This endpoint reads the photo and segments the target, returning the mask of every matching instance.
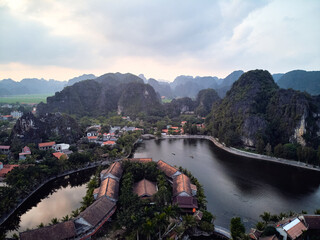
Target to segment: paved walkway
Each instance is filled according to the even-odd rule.
[[[273,162],[281,164],[288,165],[314,171],[320,172],[320,168],[319,166],[315,166],[301,162],[297,162],[297,161],[280,158],[273,157],[244,151],[234,148],[230,147],[227,147],[221,143],[215,138],[211,136],[199,135],[172,135],[170,136],[165,136],[162,138],[169,139],[205,139],[209,140],[215,144],[218,147],[232,154],[245,157],[250,158],[266,161]]]

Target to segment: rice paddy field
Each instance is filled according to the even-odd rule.
[[[23,103],[30,104],[34,103],[36,104],[42,102],[46,103],[46,99],[48,96],[52,96],[55,94],[27,94],[25,95],[16,95],[0,97],[0,103],[14,103],[18,102],[22,104]]]

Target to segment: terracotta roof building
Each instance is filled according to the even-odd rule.
[[[249,235],[250,239],[256,240],[260,239],[259,238],[262,234],[262,232],[256,229],[253,229],[253,227],[250,231]]]
[[[273,236],[268,236],[259,238],[259,240],[279,240],[277,236],[275,235],[271,235]]]
[[[66,154],[61,152],[54,152],[56,153],[52,153],[54,157],[57,157],[55,158],[59,159],[63,156],[66,158],[68,158]]]
[[[76,230],[73,221],[66,221],[68,222],[64,222],[57,224],[41,228],[20,233],[20,239],[23,240],[44,240],[42,239],[49,240],[55,240],[70,239],[76,236]]]
[[[2,178],[6,177],[6,176],[10,171],[16,167],[19,167],[19,165],[9,165],[11,164],[5,165],[1,164],[2,167],[0,169],[0,177]]]
[[[54,142],[47,142],[45,143],[39,143],[38,146],[40,150],[46,150],[54,148],[54,147],[56,143]]]
[[[116,204],[108,199],[107,197],[103,196],[97,200],[82,212],[80,214],[74,221],[75,226],[77,234],[77,235],[83,237],[80,239],[86,239],[95,233],[112,215],[115,211],[116,209]]]
[[[10,153],[10,146],[0,145],[0,154],[6,154]]]
[[[293,240],[298,239],[303,233],[303,232],[307,230],[307,227],[301,222],[299,218],[296,218],[291,221],[291,220],[285,224],[284,224],[280,227],[277,228],[277,230],[284,238],[288,237]]]
[[[190,181],[189,177],[184,174],[180,174],[180,175],[173,179],[173,196],[192,196],[191,184]]]
[[[142,180],[136,183],[133,188],[133,192],[139,196],[139,197],[144,198],[151,198],[157,191],[157,187],[155,183],[145,179],[142,179]]]
[[[109,177],[110,177],[118,181],[119,181],[122,175],[123,171],[122,166],[120,162],[115,162],[107,169],[101,171],[100,176],[101,180],[103,180]]]
[[[100,187],[99,192],[97,197],[98,199],[103,196],[105,196],[112,201],[116,202],[118,199],[119,186],[119,182],[112,178],[106,178],[103,182],[102,180]]]
[[[197,209],[198,207],[197,199],[193,197],[187,196],[175,196],[173,199],[173,203],[178,205],[179,209],[180,207],[182,211],[187,212],[193,212],[193,209]]]
[[[158,169],[164,172],[166,176],[173,179],[175,177],[181,174],[177,169],[172,166],[161,160],[160,159],[157,163],[157,165]]]
[[[307,227],[309,228],[307,229],[314,230],[320,230],[320,215],[304,215],[303,217]]]

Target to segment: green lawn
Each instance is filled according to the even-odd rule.
[[[40,103],[41,101],[45,103],[46,103],[46,99],[48,96],[52,96],[55,94],[28,94],[24,95],[15,95],[3,97],[0,97],[0,103],[17,103],[15,102],[24,103]]]

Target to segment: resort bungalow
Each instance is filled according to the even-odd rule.
[[[29,147],[25,146],[22,150],[21,154],[20,152],[19,155],[19,160],[25,160],[28,155],[31,155],[31,151]]]
[[[10,152],[10,146],[0,145],[0,154],[9,154]]]
[[[68,221],[45,227],[27,231],[20,233],[20,239],[23,240],[44,240],[42,239],[51,240],[52,240],[73,239],[76,235],[76,230],[74,222],[72,220]]]
[[[39,150],[45,150],[54,149],[56,143],[54,142],[48,142],[44,143],[40,143],[38,144]]]
[[[112,178],[109,177],[107,178],[101,182],[101,183],[98,195],[97,194],[97,199],[102,198],[100,197],[105,196],[110,200],[114,202],[116,202],[118,199],[119,186],[119,182]]]
[[[175,178],[181,174],[181,172],[177,170],[177,169],[172,166],[161,160],[160,159],[157,163],[157,165],[158,169],[165,173],[166,176],[171,180]]]
[[[197,198],[193,197],[192,194],[191,185],[189,177],[184,174],[179,175],[173,179],[173,203],[178,205],[184,212],[192,212],[196,209],[198,208]]]
[[[100,229],[103,224],[112,216],[116,209],[116,204],[108,199],[107,197],[103,196],[97,200],[91,205],[82,212],[80,214],[74,221],[74,223],[76,230],[77,239],[91,239],[91,236],[96,233],[98,229]]]
[[[136,194],[141,198],[144,199],[152,199],[153,196],[158,190],[156,185],[157,184],[146,179],[142,179],[142,180],[134,184],[133,191]]]
[[[102,181],[109,177],[114,179],[119,182],[120,179],[122,175],[123,171],[122,167],[120,162],[115,162],[107,169],[101,171],[100,176],[101,181]]]

